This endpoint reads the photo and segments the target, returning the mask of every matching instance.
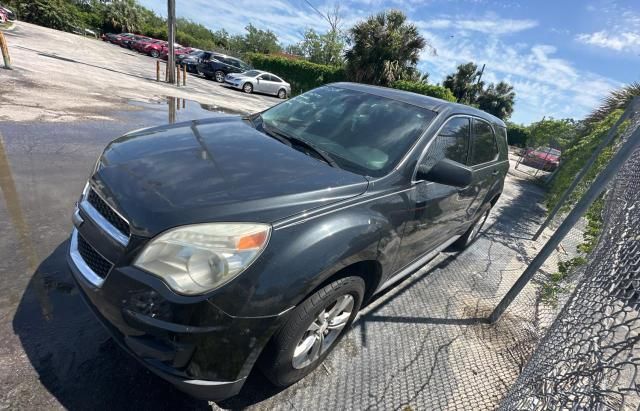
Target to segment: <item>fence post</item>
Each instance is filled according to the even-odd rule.
[[[584,176],[595,162],[600,154],[612,141],[620,125],[623,122],[631,116],[638,105],[640,105],[640,97],[636,95],[629,103],[626,109],[593,153],[587,162],[574,178],[569,187],[564,192],[552,210],[532,238],[535,242],[560,210],[568,198],[573,192]]]
[[[177,79],[176,84],[179,88],[180,84],[180,66],[178,65],[176,65],[176,74],[177,72],[176,81]]]
[[[187,74],[186,65],[182,65],[183,75],[183,86],[186,86],[186,82]]]
[[[4,63],[5,68],[7,69],[11,69],[11,61],[6,40],[2,31],[0,31],[0,51],[2,55]]]
[[[578,202],[559,227],[527,267],[523,273],[499,303],[491,314],[489,318],[490,323],[495,323],[530,280],[566,235],[602,192],[608,183],[633,153],[637,147],[640,147],[640,127],[638,127],[628,139],[624,143],[611,159],[605,168],[596,178],[587,191]]]
[[[160,80],[160,64],[159,60],[156,60],[156,81],[159,82]]]

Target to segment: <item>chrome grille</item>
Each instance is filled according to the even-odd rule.
[[[87,195],[87,200],[103,217],[119,231],[128,238],[130,234],[129,224],[121,217],[92,189],[90,189]]]

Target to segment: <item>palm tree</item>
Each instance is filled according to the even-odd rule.
[[[477,97],[477,103],[479,108],[503,120],[505,120],[509,118],[514,111],[515,93],[513,90],[513,86],[501,80],[497,85],[491,84]]]
[[[348,42],[352,47],[345,53],[347,74],[353,81],[386,86],[397,80],[403,79],[410,75],[415,69],[421,52],[428,43],[420,34],[416,26],[407,22],[407,18],[401,11],[391,10],[370,17],[366,20],[357,24],[349,30],[349,38]]]
[[[124,32],[138,32],[142,24],[142,14],[139,6],[135,0],[114,0],[107,8],[105,18],[107,24],[117,30]]]
[[[640,82],[634,82],[628,85],[627,85],[620,89],[612,91],[604,100],[601,106],[590,114],[586,119],[586,124],[592,124],[603,120],[612,112],[618,109],[624,109],[634,96],[640,96]]]
[[[478,80],[481,73],[478,69],[477,65],[472,62],[458,65],[456,72],[448,75],[443,82],[443,86],[451,90],[458,102],[466,104],[474,104],[478,95],[483,89],[484,83]]]

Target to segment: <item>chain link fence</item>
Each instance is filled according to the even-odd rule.
[[[505,398],[500,408],[506,410],[588,409],[592,410],[640,410],[640,166],[640,149],[636,149],[615,176],[605,195],[602,213],[603,224],[600,238],[595,248],[586,258],[587,263],[574,271],[565,282],[571,290],[565,303],[555,305],[562,307],[556,318],[552,309],[547,314],[547,318],[555,318]],[[640,121],[637,112],[617,147],[630,138],[637,138]]]

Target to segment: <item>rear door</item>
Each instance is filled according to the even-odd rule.
[[[496,165],[498,161],[498,148],[495,133],[491,124],[478,118],[474,118],[473,123],[470,153],[468,165],[473,169],[473,183],[468,187],[462,190],[460,194],[465,197],[468,202],[468,207],[466,211],[467,219],[470,221],[476,215],[483,203],[487,200],[487,196],[494,182],[498,180],[498,176],[501,172]]]
[[[463,193],[469,188],[461,188],[425,181],[415,181],[410,196],[410,201],[414,206],[408,214],[397,262],[396,269],[400,269],[441,245],[459,232],[466,222],[466,211],[469,206],[471,198]],[[428,151],[418,164],[431,168],[439,161],[445,158],[467,165],[472,123],[472,118],[462,115],[457,115],[448,119],[429,146]]]

